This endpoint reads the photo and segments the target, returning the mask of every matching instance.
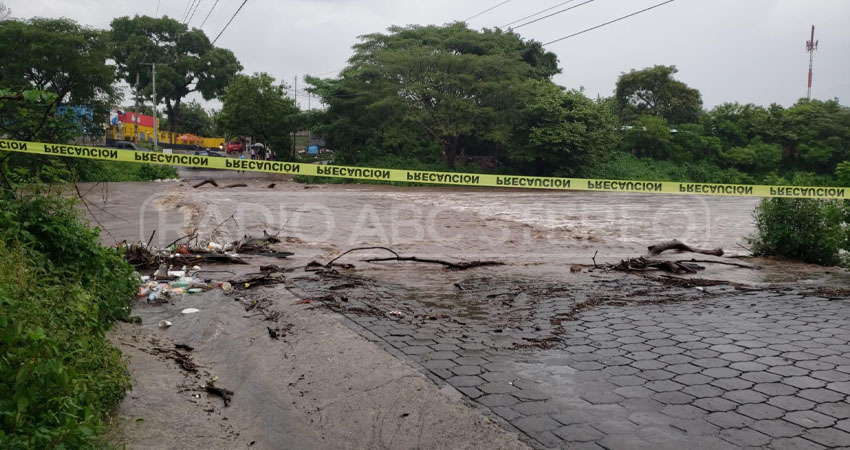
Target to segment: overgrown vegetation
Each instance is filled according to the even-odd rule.
[[[763,200],[755,210],[754,215],[756,222],[757,232],[750,240],[753,252],[758,255],[772,255],[788,257],[810,263],[825,265],[843,265],[850,268],[850,259],[845,252],[850,251],[850,203],[834,200],[790,199],[773,198]]]
[[[0,449],[96,448],[105,417],[123,397],[129,378],[119,351],[108,343],[104,333],[117,318],[127,317],[129,304],[137,285],[132,269],[115,249],[101,247],[98,230],[85,227],[72,202],[39,187],[26,193],[14,194],[6,188],[0,196],[0,352]]]

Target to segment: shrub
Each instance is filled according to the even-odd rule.
[[[850,229],[847,222],[850,217],[850,208],[840,201],[828,200],[769,198],[761,201],[754,213],[757,229],[755,235],[749,238],[754,254],[783,256],[800,260],[804,262],[826,265],[839,265],[842,261],[841,250],[850,250]]]
[[[16,199],[8,191],[0,192],[0,449],[95,448],[104,418],[123,397],[129,378],[119,351],[106,340],[105,333],[114,320],[128,315],[128,306],[137,285],[131,268],[116,250],[101,246],[97,231],[85,226],[72,202],[57,196],[41,193],[36,190]]]

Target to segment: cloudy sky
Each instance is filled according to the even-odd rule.
[[[816,24],[816,39],[820,41],[820,50],[816,53],[813,96],[821,99],[839,97],[846,106],[850,100],[850,0],[677,0],[667,5],[599,29],[546,47],[558,55],[563,72],[554,81],[570,88],[583,87],[589,96],[611,96],[617,76],[622,72],[655,64],[676,65],[680,70],[678,78],[701,91],[707,107],[729,101],[790,104],[806,94],[808,57],[804,47],[812,24]],[[264,71],[289,83],[306,74],[331,76],[345,64],[358,35],[386,30],[389,25],[440,24],[466,19],[504,0],[249,0],[216,45],[231,49],[249,73]],[[192,0],[5,0],[14,17],[65,16],[94,27],[107,27],[113,17],[125,15],[167,15],[180,21]],[[547,42],[653,5],[662,0],[594,0],[572,10],[516,30],[526,38]],[[469,21],[473,28],[502,26],[565,0],[513,0]],[[213,39],[241,4],[243,0],[219,0],[202,29]],[[190,25],[199,27],[217,0],[201,0]],[[587,1],[575,0],[551,12]]]

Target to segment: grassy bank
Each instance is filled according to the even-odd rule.
[[[175,168],[169,166],[126,162],[119,162],[71,158],[61,158],[33,155],[23,155],[13,154],[6,160],[3,168],[11,182],[24,184],[34,182],[50,183],[75,181],[80,182],[100,182],[149,181],[159,179],[177,178],[178,174]]]
[[[32,192],[15,197],[6,189],[0,196],[0,449],[101,448],[99,437],[106,416],[123,397],[129,378],[119,351],[108,343],[104,334],[115,320],[125,316],[136,287],[132,269],[115,250],[101,247],[97,231],[86,228],[72,202],[53,195]]]

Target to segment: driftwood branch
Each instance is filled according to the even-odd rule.
[[[454,263],[447,261],[435,259],[412,257],[399,257],[375,258],[364,260],[366,262],[402,261],[437,264],[443,265],[451,269],[458,270],[464,270],[477,267],[505,265],[503,262],[495,261],[473,261]]]
[[[648,247],[649,255],[654,256],[658,255],[668,250],[675,250],[683,252],[689,252],[717,256],[723,256],[724,253],[722,248],[718,248],[709,250],[693,248],[675,239],[673,240],[651,245]]]
[[[691,262],[694,263],[706,263],[726,265],[744,268],[756,270],[760,270],[762,268],[759,266],[747,265],[745,264],[730,262],[711,260],[705,260],[692,259],[688,260],[680,260],[676,262],[683,263]]]
[[[389,261],[429,263],[434,264],[439,264],[454,270],[464,270],[477,267],[504,265],[504,262],[494,261],[466,261],[456,263],[438,259],[420,258],[415,256],[407,257],[402,256],[390,248],[377,246],[371,247],[362,247],[351,249],[332,259],[324,267],[329,268],[333,266],[335,262],[344,256],[355,251],[372,250],[383,250],[393,254],[395,257],[373,258],[362,260],[365,262],[384,262]]]
[[[231,184],[223,186],[221,187],[224,188],[230,188],[243,187],[247,187],[249,186],[245,183],[234,183],[236,184]]]
[[[207,184],[211,184],[216,187],[219,187],[215,180],[211,179],[212,178],[207,178],[201,182],[196,184],[191,187],[196,188],[198,188]]]
[[[334,258],[324,266],[329,267],[336,261],[348,254],[356,251],[373,250],[384,250],[390,252],[398,258],[400,255],[391,249],[384,247],[376,246],[371,247],[360,247],[351,249],[345,252]]]

